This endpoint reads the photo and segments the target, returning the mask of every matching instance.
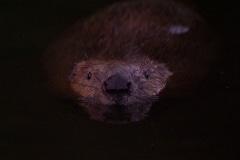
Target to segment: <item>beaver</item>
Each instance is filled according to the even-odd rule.
[[[76,100],[89,114],[92,119],[114,123],[122,123],[135,122],[145,118],[153,103],[160,100],[164,97],[185,97],[191,94],[199,88],[201,88],[209,75],[215,59],[214,48],[214,40],[212,32],[202,17],[192,9],[176,2],[154,1],[141,1],[119,2],[111,5],[97,12],[84,21],[80,20],[78,21],[47,49],[44,60],[45,66],[52,88],[59,96]]]

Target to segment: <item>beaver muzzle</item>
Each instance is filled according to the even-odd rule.
[[[117,74],[115,75],[114,75],[110,77],[105,81],[104,82],[104,91],[110,95],[113,96],[119,95],[118,96],[122,95],[122,96],[130,93],[131,83],[132,82],[122,77],[121,75]]]

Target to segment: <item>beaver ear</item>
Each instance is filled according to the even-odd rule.
[[[82,65],[83,67],[86,63],[86,61],[83,61],[79,63],[76,63],[71,71],[70,75],[68,77],[69,80],[72,81],[73,81],[74,77],[76,76],[77,72],[79,69],[79,67],[80,69]]]
[[[169,70],[166,66],[165,64],[158,64],[156,68],[157,70],[157,71],[163,79],[165,81],[166,81],[168,77],[172,75],[173,73],[169,71]]]
[[[75,66],[80,66],[78,67],[85,66],[87,63],[87,61],[82,61],[80,62],[75,64]]]
[[[75,76],[76,76],[77,70],[77,66],[75,65],[72,70],[69,76],[68,75],[68,79],[72,82]]]

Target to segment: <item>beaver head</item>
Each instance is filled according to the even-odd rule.
[[[167,78],[172,74],[164,64],[160,64],[157,62],[144,57],[143,60],[114,60],[106,60],[108,61],[93,59],[87,61],[83,61],[76,64],[70,76],[70,84],[73,91],[78,95],[81,104],[89,113],[92,118],[103,121],[118,123],[123,123],[137,121],[144,118],[151,105],[157,98],[158,93],[165,87]]]

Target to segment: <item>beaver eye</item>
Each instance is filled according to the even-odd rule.
[[[92,75],[91,71],[90,73],[89,71],[87,78],[89,81],[91,79]]]
[[[147,78],[148,80],[149,76],[149,75],[147,71],[144,71],[143,73],[146,79]]]

